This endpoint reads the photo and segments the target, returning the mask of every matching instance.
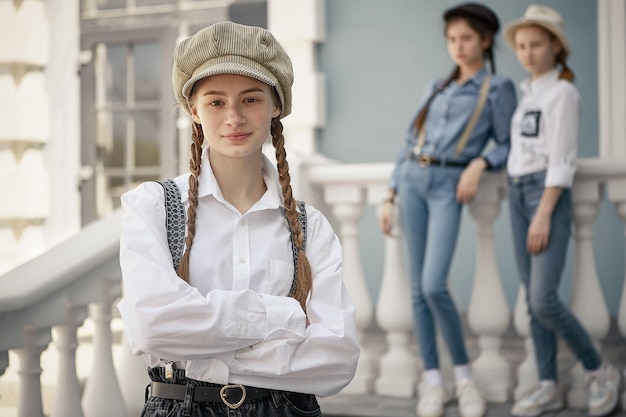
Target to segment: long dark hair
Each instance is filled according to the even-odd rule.
[[[451,23],[460,20],[464,21],[476,32],[477,32],[482,40],[486,39],[490,40],[488,47],[484,49],[483,54],[484,58],[490,62],[491,72],[495,74],[496,70],[493,50],[496,33],[499,27],[497,23],[494,27],[494,22],[483,19],[469,13],[461,13],[460,11],[455,13],[458,9],[453,9],[444,15],[445,28],[444,29],[444,36],[445,36]],[[460,77],[460,67],[457,65],[443,83],[436,87],[418,114],[414,126],[416,133],[421,130],[425,122],[430,105],[435,96],[449,85],[453,81]]]

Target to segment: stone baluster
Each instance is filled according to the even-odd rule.
[[[343,270],[343,276],[345,284],[354,302],[356,311],[356,323],[359,334],[362,349],[354,379],[342,392],[348,394],[365,394],[373,392],[374,378],[373,358],[367,347],[363,342],[364,333],[372,321],[373,308],[364,277],[359,249],[359,232],[358,223],[363,214],[363,207],[365,203],[364,191],[361,187],[354,185],[348,185],[326,184],[324,188],[324,198],[326,203],[332,206],[332,212],[339,225],[338,235],[342,242],[344,259]]]
[[[514,324],[517,332],[524,340],[526,356],[524,360],[517,369],[517,385],[514,390],[513,395],[515,401],[519,400],[527,391],[537,384],[539,380],[534,345],[530,330],[530,318],[528,310],[528,305],[526,297],[526,291],[524,286],[520,283],[514,315]]]
[[[477,224],[477,245],[475,277],[468,309],[468,323],[471,330],[478,335],[480,354],[473,364],[473,370],[476,380],[488,400],[494,402],[504,402],[508,400],[511,382],[509,364],[500,353],[501,337],[508,327],[510,319],[510,312],[500,280],[495,257],[494,242],[494,223],[500,212],[500,203],[505,194],[503,175],[494,175],[485,175],[481,181],[476,197],[469,207],[469,212]]]
[[[150,381],[147,372],[147,364],[141,356],[133,355],[128,344],[126,336],[123,331],[120,344],[121,351],[119,365],[117,373],[121,391],[123,395],[127,410],[129,416],[140,416],[144,403],[145,388]]]
[[[23,332],[24,340],[23,347],[16,350],[17,355],[19,359],[19,368],[17,372],[19,376],[19,392],[18,417],[44,417],[42,400],[41,379],[41,375],[42,371],[40,362],[42,353],[47,347],[51,340],[51,333],[50,328],[40,329],[32,325],[26,325]]]
[[[626,179],[623,178],[619,179],[609,180],[607,183],[607,191],[609,200],[615,203],[616,211],[624,222],[626,222]],[[622,336],[626,339],[626,276],[625,276],[617,318],[618,328]],[[622,394],[621,403],[622,409],[626,411],[626,387]],[[626,380],[626,368],[624,371],[624,377]],[[623,235],[626,237],[626,227]]]
[[[81,405],[81,389],[76,370],[76,350],[78,346],[77,330],[87,316],[87,311],[86,307],[76,306],[69,304],[66,308],[67,320],[65,324],[54,328],[55,340],[55,345],[58,351],[59,362],[54,406],[52,412],[51,417],[84,417]]]
[[[376,309],[376,319],[379,327],[386,332],[387,350],[380,360],[379,365],[379,375],[375,384],[375,394],[384,396],[408,398],[414,396],[417,379],[417,361],[415,356],[409,348],[410,339],[413,334],[413,317],[410,296],[411,292],[405,268],[405,263],[402,245],[402,230],[399,226],[399,218],[397,208],[394,212],[394,226],[392,236],[385,236],[384,267],[382,281]]]
[[[599,347],[599,341],[608,334],[610,323],[610,318],[607,306],[600,285],[596,269],[592,238],[593,234],[592,226],[599,212],[599,202],[601,198],[600,185],[592,180],[577,180],[574,185],[573,192],[575,234],[575,260],[570,301],[570,308]],[[587,404],[586,374],[580,363],[577,363],[571,371],[572,378],[571,387],[567,394],[567,401],[569,406],[575,408],[585,408]]]
[[[90,316],[94,324],[93,347],[93,357],[92,370],[86,384],[83,395],[82,404],[85,417],[127,416],[127,411],[116,375],[113,359],[112,350],[113,339],[111,330],[112,310],[113,301],[119,293],[120,281],[116,282],[103,278],[101,292],[101,302],[89,306]]]

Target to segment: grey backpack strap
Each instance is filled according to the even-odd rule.
[[[297,205],[299,213],[298,218],[303,234],[303,248],[306,248],[307,230],[307,218],[305,206],[305,201],[297,201]],[[298,252],[293,239],[293,233],[291,236],[291,241],[293,253],[294,267],[294,275],[290,291],[288,296],[293,296],[296,288],[297,282],[297,272]]]
[[[166,225],[168,245],[172,257],[174,269],[177,270],[183,253],[184,245],[186,221],[186,217],[179,187],[172,179],[157,182],[164,187],[166,215]]]

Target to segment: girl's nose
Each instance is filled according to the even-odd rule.
[[[227,124],[236,126],[244,123],[245,119],[240,107],[235,105],[231,105],[233,106],[229,106],[226,121]]]

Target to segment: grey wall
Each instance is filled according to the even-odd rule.
[[[328,125],[321,131],[319,144],[321,153],[345,163],[392,161],[403,140],[405,130],[427,83],[450,72],[453,64],[446,51],[441,14],[447,8],[459,2],[449,0],[327,0],[327,40],[320,46],[320,69],[328,78]],[[573,51],[569,63],[576,75],[576,84],[581,94],[584,108],[579,140],[579,157],[594,157],[598,156],[597,37],[596,2],[585,0],[547,0],[542,3],[558,9],[566,21],[566,29]],[[624,273],[624,224],[617,216],[613,205],[603,201],[599,218],[594,227],[594,243],[598,272],[610,311],[614,314],[618,311]],[[469,301],[475,261],[475,226],[466,212],[451,272],[451,282],[460,307],[465,311]],[[377,228],[374,211],[371,207],[366,213],[361,226],[364,269],[372,297],[377,298],[382,272],[383,240]],[[509,305],[513,309],[518,287],[518,277],[515,266],[509,228],[508,206],[503,204],[501,214],[496,224],[496,249],[499,267]],[[513,79],[516,84],[525,76],[514,55],[499,34],[496,49],[497,72]],[[502,24],[521,16],[532,1],[511,1],[484,0],[500,17]],[[570,254],[561,289],[561,296],[567,301],[570,290],[574,247],[570,244]]]

